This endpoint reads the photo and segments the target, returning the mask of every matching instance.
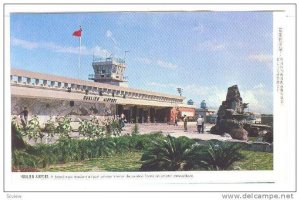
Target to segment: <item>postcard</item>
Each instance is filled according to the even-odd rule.
[[[4,192],[106,192],[137,191],[152,192],[156,191],[231,192],[296,191],[296,54],[296,12],[294,4],[149,4],[8,4],[4,5],[4,113],[3,147],[4,155]]]

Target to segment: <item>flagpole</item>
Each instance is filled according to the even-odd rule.
[[[81,35],[79,38],[79,69],[80,71],[81,59]]]

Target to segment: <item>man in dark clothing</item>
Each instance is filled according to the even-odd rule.
[[[28,112],[29,114],[27,107],[24,107],[24,110],[18,115],[21,115],[21,119],[23,120],[25,125],[27,125],[28,117]]]

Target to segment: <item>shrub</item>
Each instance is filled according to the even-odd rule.
[[[27,125],[23,124],[21,125],[15,120],[13,120],[13,124],[14,124],[18,132],[23,136],[27,136],[29,140],[33,139],[36,143],[39,138],[42,142],[42,139],[44,136],[41,131],[40,125],[39,122],[38,117],[34,116],[31,120],[28,121]]]
[[[263,140],[264,142],[273,143],[273,131],[267,131],[267,133],[263,135]]]
[[[16,150],[12,151],[12,165],[14,168],[18,168],[31,167],[36,168],[38,165],[38,157],[35,156],[30,154],[23,150]]]
[[[126,136],[115,137],[114,139],[115,147],[116,147],[115,149],[116,153],[121,153],[121,154],[129,151],[133,148],[131,147],[134,146],[134,140],[133,142],[131,136],[125,135]]]
[[[103,137],[104,133],[104,131],[102,127],[99,124],[98,120],[94,117],[93,119],[89,120],[84,120],[80,122],[80,125],[78,129],[80,134],[84,136],[90,138],[88,139],[95,138]]]
[[[188,170],[193,169],[194,166],[201,162],[196,162],[195,158],[200,154],[199,150],[200,150],[199,146],[194,144],[196,142],[186,137],[175,138],[168,135],[165,139],[154,141],[152,146],[144,151],[141,159],[142,163],[141,170],[144,171],[169,171]]]
[[[51,145],[52,151],[52,155],[53,153],[56,157],[56,161],[59,161],[64,163],[74,161],[79,161],[91,158],[96,158],[98,157],[111,155],[114,151],[115,149],[115,145],[111,138],[101,138],[94,140],[86,140],[82,139],[80,140],[76,139],[60,138],[57,144]]]
[[[117,136],[119,136],[122,130],[121,124],[120,124],[119,120],[111,119],[107,119],[104,123],[106,135],[106,137]]]
[[[113,138],[114,144],[115,142],[115,147],[116,153],[122,153],[130,151],[130,152],[143,150],[144,149],[148,148],[154,140],[165,138],[162,134],[158,132],[158,133],[149,134],[141,135],[125,135]]]
[[[45,124],[44,132],[45,132],[47,133],[49,138],[50,138],[50,141],[54,136],[56,131],[55,122],[53,120],[52,116],[50,116],[50,120],[49,118]]]
[[[64,163],[68,162],[73,161],[79,160],[79,152],[80,148],[79,147],[79,143],[85,140],[69,139],[71,138],[62,137],[64,138],[60,138],[58,142],[55,147],[56,147],[57,154],[59,155],[59,160]],[[90,151],[91,149],[92,148],[87,148],[86,151]]]
[[[70,138],[69,133],[70,133],[72,128],[71,125],[71,118],[70,118],[66,116],[63,117],[57,118],[56,119],[56,120],[58,124],[57,128],[56,126],[56,131],[60,136],[62,138]]]
[[[207,169],[214,170],[225,170],[232,169],[234,163],[243,159],[244,157],[240,152],[240,151],[244,146],[240,144],[237,144],[219,141],[216,140],[209,143],[209,145],[202,157],[203,163],[205,163]]]
[[[12,150],[19,149],[23,149],[27,146],[26,145],[18,128],[17,124],[13,121],[12,120],[11,129],[11,134]]]
[[[97,142],[95,143],[97,152],[96,157],[105,156],[107,156],[113,154],[115,151],[116,144],[114,142],[111,138],[101,138],[95,141]]]
[[[57,163],[58,159],[58,158],[55,151],[54,145],[50,145],[40,144],[35,147],[34,146],[34,150],[33,154],[38,157],[38,164],[39,166],[44,168],[51,164]],[[30,151],[28,148],[27,152],[29,153]]]

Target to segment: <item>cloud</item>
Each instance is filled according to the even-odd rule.
[[[109,30],[107,30],[106,35],[108,38],[112,37],[112,32]]]
[[[39,44],[38,43],[24,40],[15,38],[12,37],[11,40],[11,44],[14,46],[19,46],[23,48],[31,50],[31,49],[35,49],[39,47]]]
[[[135,60],[140,63],[142,64],[149,65],[158,65],[160,67],[168,69],[176,69],[178,66],[177,65],[167,61],[161,60],[152,60],[148,58],[136,58]]]
[[[152,60],[151,60],[148,58],[136,58],[135,60],[140,63],[143,64],[149,65],[152,64]]]
[[[197,24],[199,25],[193,27],[192,30],[199,33],[203,33],[205,31],[205,27],[201,24]]]
[[[253,89],[263,89],[264,88],[264,84],[260,83],[260,84],[254,86]]]
[[[198,49],[202,50],[217,51],[224,50],[226,46],[225,43],[221,43],[215,40],[211,41],[205,41],[201,43],[200,42],[197,46]]]
[[[114,44],[117,45],[116,39],[113,37],[113,33],[109,30],[107,30],[106,35],[107,38],[111,39]]]
[[[94,46],[96,47],[89,48],[85,46],[81,46],[81,52],[79,51],[79,47],[68,46],[64,46],[60,45],[50,42],[38,42],[40,43],[29,41],[14,38],[13,37],[11,41],[13,46],[18,46],[22,48],[30,50],[37,49],[46,49],[51,51],[60,53],[77,54],[81,53],[81,55],[92,55],[104,57],[111,54],[109,51],[99,46]]]
[[[273,57],[272,55],[264,54],[252,54],[248,56],[247,59],[248,60],[252,62],[261,63],[265,64],[265,65],[268,69],[272,71],[273,69]]]
[[[158,87],[165,88],[177,88],[182,87],[180,85],[169,83],[163,83],[151,82],[147,85]]]
[[[264,114],[268,114],[273,112],[273,95],[272,91],[265,90],[267,89],[265,88],[257,88],[255,85],[253,88],[246,90],[240,90],[242,98],[243,98],[243,102],[248,103],[249,103],[249,107],[250,111],[251,111]]]
[[[90,50],[90,51],[89,55],[91,55],[91,53],[96,56],[107,57],[107,55],[111,55],[112,53],[106,49],[103,48],[99,46],[96,46],[91,49]]]
[[[157,60],[157,64],[161,67],[170,69],[174,69],[177,68],[177,65],[172,63],[160,60]]]
[[[103,47],[97,46],[96,46],[92,48],[88,48],[84,46],[82,46],[81,49],[81,55],[93,55],[97,56],[106,57],[106,56],[111,54],[108,50],[101,48]],[[58,46],[54,48],[54,51],[57,52],[73,54],[79,54],[79,50],[78,47],[62,47]]]
[[[206,102],[209,108],[212,109],[218,110],[219,107],[226,98],[227,88],[223,87],[209,86],[193,84],[189,84],[183,85],[172,83],[163,83],[151,82],[147,85],[164,89],[165,90],[174,91],[174,89],[179,87],[183,89],[183,96],[188,98],[186,100],[191,98],[194,102],[197,107],[202,100],[206,100]],[[263,84],[258,84],[252,88],[246,89],[239,87],[241,95],[244,103],[249,103],[249,110],[253,112],[262,113],[272,113],[273,107],[273,100],[272,91],[267,90]]]
[[[256,62],[271,63],[273,61],[273,57],[272,55],[260,54],[252,54],[247,57],[248,59],[248,60]]]
[[[205,99],[208,103],[208,106],[213,109],[218,109],[218,108],[222,102],[226,97],[226,90],[223,90],[218,88],[214,86],[205,86],[193,84],[187,84],[187,85],[171,83],[164,83],[150,82],[148,85],[152,86],[166,89],[170,90],[174,90],[174,88],[182,88],[183,92],[183,96],[187,97],[188,99],[192,98],[193,102],[194,100],[195,105],[199,105],[201,101]]]

